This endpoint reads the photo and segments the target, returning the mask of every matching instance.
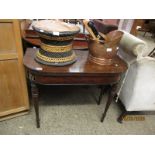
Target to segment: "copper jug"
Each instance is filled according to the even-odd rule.
[[[90,37],[89,38],[88,44],[89,52],[89,59],[95,63],[99,64],[100,65],[111,65],[113,62],[113,58],[117,55],[118,47],[120,41],[122,37],[123,33],[122,31],[114,30],[116,31],[112,31],[106,35],[106,38],[108,39],[101,41],[103,40],[95,40]]]

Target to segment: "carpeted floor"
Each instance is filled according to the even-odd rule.
[[[99,91],[98,87],[94,86],[53,86],[49,87],[41,87],[40,89],[41,93],[40,98],[40,106],[41,128],[37,130],[35,123],[35,115],[33,106],[32,105],[29,114],[11,119],[6,121],[0,122],[0,135],[9,134],[22,134],[26,135],[33,134],[60,134],[62,135],[67,134],[71,135],[75,134],[86,135],[97,135],[102,134],[106,135],[117,134],[155,134],[155,115],[150,115],[144,116],[146,121],[126,121],[122,124],[119,124],[116,120],[119,115],[121,111],[118,105],[114,103],[110,107],[106,117],[104,123],[100,123],[100,119],[105,106],[105,103],[107,98],[107,94],[105,94],[101,104],[99,107],[96,103],[96,98],[98,97]],[[149,43],[150,50],[154,48],[154,44],[149,34],[144,38],[140,37]]]

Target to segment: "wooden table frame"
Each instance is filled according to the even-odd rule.
[[[89,61],[88,55],[88,51],[77,50],[75,52],[77,56],[77,60],[74,64],[66,66],[60,67],[56,67],[43,65],[36,62],[34,59],[37,49],[35,49],[29,48],[29,50],[28,48],[24,57],[24,64],[26,68],[28,73],[28,77],[31,83],[31,92],[35,110],[37,127],[38,128],[40,127],[39,108],[38,100],[39,92],[37,85],[39,84],[44,85],[110,85],[110,89],[107,103],[103,114],[101,120],[101,122],[103,122],[110,105],[114,96],[116,92],[117,85],[120,79],[122,73],[126,71],[127,67],[127,64],[121,59],[117,56],[114,60],[114,64],[106,66],[102,66],[92,63],[94,62]],[[103,89],[101,89],[101,91],[98,104],[99,103],[100,103],[103,93]]]

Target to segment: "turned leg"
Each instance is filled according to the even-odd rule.
[[[106,116],[106,114],[113,99],[116,92],[117,86],[117,84],[113,84],[110,89],[109,92],[108,98],[104,112],[101,119],[101,122],[103,122]]]
[[[99,98],[97,102],[98,105],[100,105],[102,99],[105,92],[108,88],[108,86],[101,86],[101,88]]]
[[[103,95],[104,91],[104,88],[105,90],[104,86],[101,86],[100,95],[99,96],[99,100],[97,102],[98,105],[100,105]]]
[[[35,83],[31,82],[31,92],[34,106],[35,109],[36,119],[37,128],[40,128],[40,123],[39,114],[39,110],[38,97],[39,95],[37,85]]]

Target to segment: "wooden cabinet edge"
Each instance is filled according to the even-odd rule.
[[[8,23],[13,22],[13,19],[0,19],[0,22]]]
[[[20,71],[20,73],[19,71],[21,77],[23,77],[22,84],[22,88],[24,88],[23,91],[25,95],[24,96],[24,100],[26,103],[27,104],[28,102],[28,108],[29,106],[28,91],[26,80],[26,76],[25,69],[23,63],[23,50],[22,45],[21,34],[20,23],[18,19],[14,19],[16,20],[13,20],[14,27],[15,37],[16,40],[15,41],[17,49],[18,57],[19,64],[18,64]]]
[[[10,119],[20,116],[22,116],[28,114],[30,112],[27,110],[25,111],[24,111],[16,113],[10,114],[6,116],[2,117],[0,117],[0,121],[4,121]]]
[[[27,110],[29,110],[29,107],[23,106],[25,107],[22,107],[15,109],[10,110],[3,112],[0,113],[0,118],[8,115],[20,112]]]

